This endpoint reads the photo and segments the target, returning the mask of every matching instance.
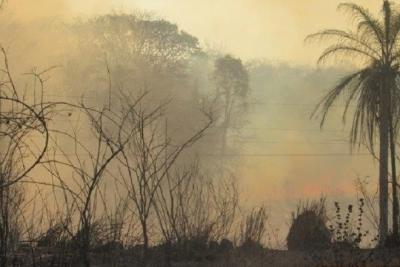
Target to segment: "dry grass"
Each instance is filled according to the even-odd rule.
[[[397,251],[393,250],[377,251],[368,250],[346,251],[332,251],[318,252],[311,252],[307,253],[303,252],[275,251],[266,251],[262,253],[246,254],[239,252],[234,252],[226,255],[215,261],[191,263],[181,263],[173,266],[209,267],[263,267],[267,266],[276,267],[382,267],[380,266],[395,267],[400,266],[400,256]]]

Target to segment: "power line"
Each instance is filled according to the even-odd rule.
[[[258,140],[260,141],[254,140],[234,140],[233,143],[245,143],[264,144],[287,144],[306,145],[347,145],[350,143],[346,141],[340,142],[287,142],[283,140],[284,141],[264,141]]]
[[[201,155],[211,157],[342,157],[346,156],[349,157],[370,156],[370,154],[366,153],[351,154],[349,153],[309,153],[289,154],[291,153],[285,154],[286,153],[278,154],[242,154],[238,153],[240,154],[199,154]]]
[[[230,129],[239,130],[262,130],[281,131],[288,131],[307,132],[327,132],[342,133],[346,133],[346,131],[345,129],[341,130],[327,129],[321,128],[323,129],[301,129],[289,128],[269,127],[253,127],[241,126],[239,127],[229,127]],[[215,126],[214,129],[217,129],[224,128],[224,126]]]
[[[316,108],[318,105],[318,101],[317,104],[313,103],[289,103],[291,102],[283,103],[277,102],[273,103],[269,102],[262,102],[256,101],[258,102],[247,102],[247,104],[258,106],[290,106],[297,107],[295,106],[306,107],[311,107]],[[345,105],[340,105],[336,104],[331,106],[333,108],[343,108],[347,106]],[[348,107],[350,108],[354,108],[358,106],[354,105],[349,105]]]

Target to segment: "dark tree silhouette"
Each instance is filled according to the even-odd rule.
[[[298,204],[296,212],[292,212],[292,221],[287,238],[287,244],[288,250],[308,251],[325,249],[329,248],[331,239],[331,234],[326,224],[327,220],[325,203],[325,199],[321,197],[320,201],[302,202]]]
[[[346,31],[334,29],[329,29],[310,35],[306,39],[332,40],[333,44],[326,49],[319,58],[320,63],[333,56],[343,56],[364,62],[364,67],[344,77],[326,96],[315,111],[322,111],[321,127],[324,124],[326,117],[332,106],[342,95],[346,98],[343,118],[344,122],[350,104],[355,102],[356,108],[353,118],[350,139],[352,145],[365,143],[374,156],[375,135],[379,133],[379,195],[380,217],[379,229],[380,245],[384,243],[388,233],[388,168],[389,144],[394,142],[397,124],[394,120],[399,112],[399,91],[396,85],[396,78],[399,72],[399,51],[400,13],[394,9],[392,4],[384,0],[381,20],[374,18],[367,9],[352,3],[341,3],[338,8],[350,12],[358,24],[355,31]],[[394,229],[397,235],[398,227],[397,223],[398,211],[396,183],[396,174],[393,172],[394,213]],[[393,156],[395,152],[394,146],[390,147]],[[392,168],[396,163],[392,161]]]
[[[249,92],[249,75],[241,60],[228,55],[218,58],[215,62],[215,69],[213,75],[214,81],[215,81],[217,101],[221,102],[223,110],[222,115],[222,146],[221,153],[225,154],[228,130],[231,125],[233,120],[233,116],[238,116],[238,108],[248,94]]]

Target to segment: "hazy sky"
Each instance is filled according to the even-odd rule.
[[[275,61],[314,66],[321,49],[319,45],[304,44],[304,38],[309,34],[325,28],[347,28],[349,20],[345,15],[335,10],[340,0],[34,0],[8,0],[10,9],[18,16],[27,19],[47,16],[58,17],[74,17],[116,11],[130,12],[136,9],[146,10],[178,24],[182,29],[199,38],[202,43],[222,49],[244,59],[263,58]],[[249,157],[244,159],[247,165],[243,180],[251,191],[247,196],[257,199],[277,199],[288,198],[295,199],[305,195],[317,196],[320,192],[347,193],[354,189],[352,182],[356,174],[374,176],[376,168],[370,159],[363,157],[306,157],[282,156],[280,157]],[[264,89],[269,92],[276,90],[276,97],[260,95],[263,101],[274,102],[272,106],[258,106],[252,116],[248,130],[265,144],[258,142],[246,146],[243,154],[271,154],[337,153],[341,154],[349,152],[347,144],[331,144],[333,139],[343,139],[347,132],[342,132],[335,136],[328,132],[319,133],[318,123],[309,121],[310,110],[317,100],[299,91],[296,84],[279,85],[278,89],[267,82]],[[380,11],[381,0],[359,0],[354,2],[359,3],[375,11]],[[271,128],[281,128],[285,131],[271,131]],[[289,106],[297,101],[303,104],[296,106]],[[306,84],[308,79],[304,78],[302,82]],[[287,91],[277,91],[285,87]],[[331,128],[339,127],[334,123]],[[280,144],[273,144],[276,140]],[[289,104],[285,106],[278,103]]]
[[[134,1],[139,7],[152,10],[174,21],[203,40],[224,47],[229,51],[244,58],[262,57],[274,60],[281,60],[298,63],[313,63],[316,57],[315,46],[305,45],[303,41],[306,35],[327,27],[341,27],[346,21],[342,15],[336,11],[337,4],[344,1],[332,0],[210,0],[139,0]],[[355,1],[370,7],[374,10],[378,10],[381,1],[375,0],[365,0],[363,1]]]
[[[18,0],[9,0],[10,4],[20,13],[27,17],[47,15],[57,16],[66,14],[76,16],[107,12],[111,10],[128,12],[137,8],[152,12],[176,23],[185,30],[198,37],[202,42],[218,48],[222,48],[245,59],[260,57],[275,60],[304,64],[310,64],[314,63],[319,51],[315,45],[304,44],[304,37],[320,29],[332,27],[344,27],[348,21],[344,15],[336,10],[337,5],[344,1],[336,0],[186,0],[50,0],[38,0],[34,1]],[[359,3],[376,11],[380,10],[381,0],[359,0],[354,2]]]
[[[262,57],[273,60],[280,60],[298,63],[312,63],[316,58],[315,46],[303,44],[305,36],[322,28],[335,26],[344,24],[345,20],[336,10],[337,4],[343,1],[331,0],[327,1],[317,0],[194,0],[152,0],[124,1],[120,0],[127,6],[132,2],[141,8],[152,10],[161,15],[176,22],[188,31],[197,36],[202,40],[218,47],[222,47],[233,53],[245,58]],[[378,0],[364,0],[359,2],[372,7],[376,10]]]

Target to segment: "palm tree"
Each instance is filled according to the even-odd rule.
[[[344,123],[350,104],[356,104],[350,134],[350,142],[352,146],[365,144],[374,155],[374,148],[375,138],[379,134],[379,206],[380,210],[379,235],[379,244],[383,245],[388,234],[388,186],[389,144],[392,152],[392,159],[395,155],[394,143],[397,123],[395,119],[399,113],[399,91],[396,84],[396,78],[399,72],[400,46],[400,13],[394,9],[392,4],[383,0],[382,21],[373,17],[367,9],[352,3],[341,3],[338,8],[350,12],[357,23],[355,31],[346,31],[334,29],[324,30],[306,37],[310,39],[328,40],[336,41],[325,50],[317,61],[322,62],[333,56],[351,58],[364,64],[362,68],[342,78],[340,82],[326,95],[318,106],[316,111],[322,111],[321,128],[333,104],[343,95],[345,102],[343,117]],[[392,179],[393,193],[397,194],[396,186],[395,160],[392,160],[392,173],[394,169]],[[398,205],[393,204],[395,218],[393,221],[395,230],[397,229]],[[392,198],[396,204],[397,195]]]
[[[389,144],[390,142],[391,159],[392,185],[392,197],[393,201],[392,206],[392,217],[393,227],[392,231],[394,240],[399,241],[399,219],[400,211],[399,206],[397,189],[398,185],[397,181],[396,160],[396,139],[398,131],[397,122],[399,121],[394,119],[391,113],[390,122],[391,122],[389,131],[390,137]],[[391,106],[396,106],[396,103],[392,103]]]

